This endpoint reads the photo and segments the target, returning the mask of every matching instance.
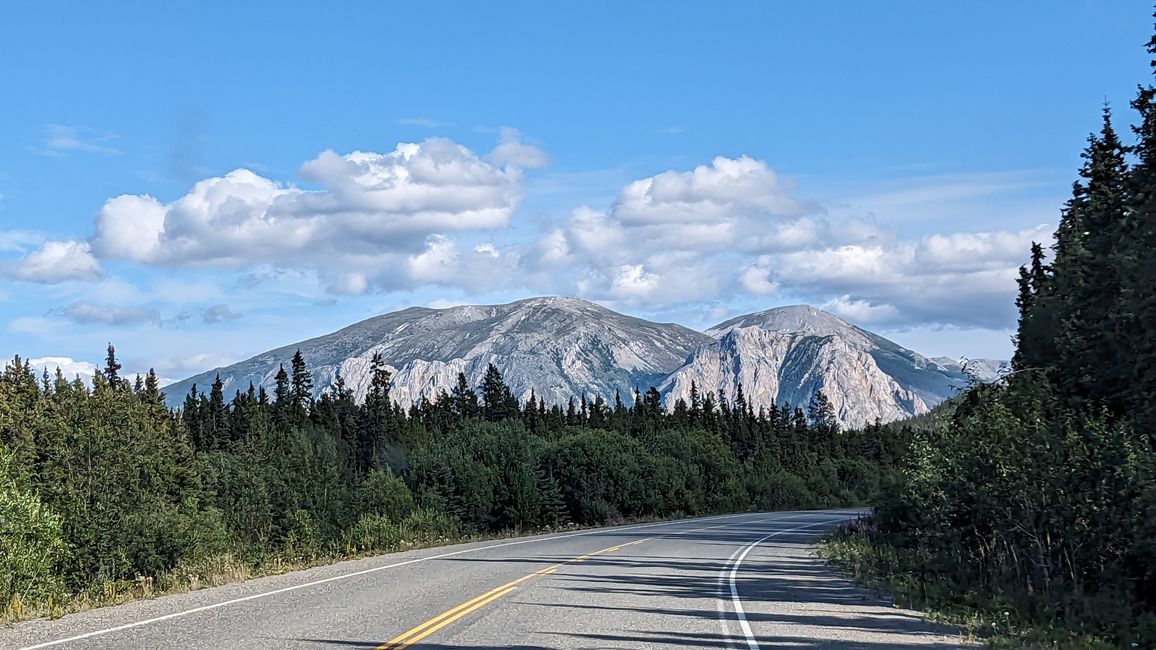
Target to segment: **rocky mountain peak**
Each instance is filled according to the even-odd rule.
[[[472,386],[478,386],[489,364],[496,365],[518,399],[542,398],[548,403],[564,404],[572,398],[601,396],[611,402],[617,391],[629,403],[635,389],[659,388],[668,407],[688,396],[692,382],[701,392],[716,391],[733,399],[740,386],[753,407],[787,403],[805,407],[818,389],[829,396],[843,426],[858,426],[878,418],[885,421],[922,413],[969,382],[960,365],[941,358],[933,361],[807,304],[781,307],[732,318],[701,333],[675,324],[658,323],[620,313],[576,297],[543,296],[497,305],[464,305],[442,308],[415,307],[377,316],[326,335],[268,351],[240,363],[192,377],[166,388],[171,405],[179,405],[193,383],[204,391],[219,371],[228,395],[251,384],[271,388],[278,368],[300,349],[312,374],[315,394],[328,389],[339,374],[358,400],[368,390],[372,357],[379,354],[392,376],[392,398],[403,407],[450,390],[461,372]],[[982,369],[992,375],[999,367],[997,361]]]
[[[719,337],[729,330],[737,328],[756,327],[765,331],[823,336],[836,335],[844,335],[860,329],[830,313],[809,305],[792,305],[769,309],[764,311],[739,316],[723,322],[707,330],[708,335]]]

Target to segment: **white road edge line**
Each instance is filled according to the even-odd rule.
[[[729,627],[729,618],[725,600],[724,599],[724,584],[727,573],[725,569],[720,571],[716,580],[717,608],[719,622],[722,629],[727,650],[731,650],[736,647],[733,642]],[[726,566],[729,566],[737,554],[741,552],[743,547],[740,546],[728,557]]]
[[[765,541],[778,535],[835,523],[848,520],[850,516],[841,518],[818,522],[785,530],[777,531],[761,538],[747,545],[734,561],[729,576],[729,584],[732,602],[735,613],[749,650],[760,650],[760,646],[756,639],[746,616],[736,584],[737,575],[743,561],[751,551]]]
[[[24,647],[18,650],[37,650],[147,625],[271,596],[412,564],[418,563],[503,547],[611,532],[668,526],[721,519],[749,516],[756,513],[738,513],[696,519],[606,528],[501,543],[413,559],[388,565],[367,569],[255,594],[161,616],[94,631],[66,638]],[[807,515],[810,511],[789,511],[781,514],[785,515]],[[815,514],[822,513],[811,511]]]

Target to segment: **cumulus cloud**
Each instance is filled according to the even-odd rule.
[[[626,223],[653,223],[657,224],[733,222],[745,217],[760,219],[771,217],[796,217],[806,211],[806,204],[792,195],[793,184],[785,182],[763,162],[745,156],[735,159],[719,156],[709,165],[702,165],[689,172],[670,171],[631,183],[623,189],[613,210],[615,216]]]
[[[64,356],[47,356],[27,360],[37,374],[41,374],[46,371],[51,375],[55,374],[58,368],[66,380],[71,380],[78,377],[86,381],[91,381],[98,367],[90,362],[74,359]]]
[[[920,239],[822,248],[787,253],[774,257],[774,280],[806,295],[835,295],[828,304],[835,312],[865,323],[946,323],[1004,329],[1014,323],[1013,297],[1018,266],[1023,263],[1032,242],[1050,243],[1052,237],[1046,225],[1014,232],[1005,231],[926,236]]]
[[[208,352],[183,355],[165,359],[154,360],[151,365],[160,379],[162,387],[174,383],[181,379],[170,379],[171,377],[184,378],[214,368],[221,368],[232,364],[238,361],[236,357],[215,352]]]
[[[103,273],[99,263],[92,254],[89,244],[83,242],[67,241],[50,241],[44,243],[40,248],[27,254],[16,263],[9,273],[13,278],[23,281],[48,284],[70,281],[94,281],[103,278]]]
[[[584,207],[575,210],[567,220],[547,232],[529,249],[526,265],[533,270],[556,279],[561,268],[578,269],[570,286],[561,291],[576,291],[590,297],[620,301],[627,305],[660,306],[675,301],[717,298],[730,279],[734,279],[735,262],[761,252],[817,242],[827,227],[821,223],[818,204],[795,197],[793,184],[781,178],[763,162],[748,157],[732,158],[716,157],[710,165],[701,165],[688,172],[669,171],[627,184],[606,212]],[[756,269],[745,273],[739,281],[761,295],[774,293],[773,282]]]
[[[717,157],[710,163],[685,172],[669,171],[627,184],[605,212],[583,206],[544,233],[527,251],[524,263],[542,288],[646,307],[666,307],[675,303],[751,297],[785,296],[818,304],[842,316],[864,324],[945,323],[1002,328],[1014,322],[1012,299],[1016,269],[1023,262],[1032,241],[1050,242],[1047,226],[1011,231],[932,234],[908,240],[875,221],[852,217],[832,218],[819,203],[798,197],[795,186],[757,159]]]
[[[760,296],[770,296],[778,293],[779,284],[771,279],[770,259],[764,255],[754,263],[742,269],[739,275],[739,283],[749,293]]]
[[[389,153],[355,151],[344,155],[327,150],[301,167],[300,175],[320,189],[307,189],[281,184],[245,169],[197,182],[186,195],[167,203],[146,195],[124,195],[109,200],[97,214],[91,252],[103,259],[124,259],[152,265],[181,266],[249,267],[262,264],[316,270],[334,293],[355,293],[396,286],[406,268],[418,265],[453,232],[478,232],[505,228],[522,197],[521,176],[516,166],[529,166],[527,158],[500,154],[487,163],[469,149],[437,137],[418,144],[402,143]]]
[[[891,305],[879,305],[873,304],[866,300],[859,300],[853,299],[848,295],[844,295],[821,304],[821,308],[849,320],[864,324],[894,322],[900,315],[897,308]]]
[[[603,206],[581,206],[557,219],[543,218],[537,237],[516,242],[509,224],[523,196],[522,170],[549,165],[549,158],[512,129],[502,129],[496,149],[483,156],[444,138],[399,145],[391,152],[324,152],[301,166],[302,186],[281,183],[244,169],[199,181],[183,196],[168,202],[144,194],[113,197],[99,210],[90,242],[49,242],[20,261],[9,274],[39,282],[100,278],[98,259],[117,259],[165,267],[239,269],[243,286],[322,300],[328,294],[358,294],[439,286],[479,293],[510,289],[582,295],[621,307],[664,310],[676,305],[761,301],[769,298],[808,301],[864,324],[948,324],[1005,328],[1015,321],[1012,305],[1015,272],[1033,240],[1048,243],[1048,227],[903,236],[887,224],[886,216],[841,205],[832,213],[825,204],[802,196],[794,183],[754,157],[719,157],[689,170],[671,170],[627,183]],[[199,315],[206,324],[219,323],[237,316],[214,296],[196,302],[214,305]],[[126,298],[102,297],[103,302],[132,302]]]
[[[106,304],[99,304],[81,300],[73,302],[66,306],[50,311],[50,315],[62,317],[75,323],[87,325],[93,324],[112,325],[132,325],[158,321],[160,317],[156,310],[122,305]]]
[[[441,236],[430,237],[424,252],[408,259],[404,274],[408,286],[433,285],[459,287],[474,291],[484,291],[498,288],[512,279],[519,261],[517,251],[501,251],[491,243],[483,243],[464,251],[454,240]]]

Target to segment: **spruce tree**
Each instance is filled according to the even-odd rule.
[[[1016,305],[1020,313],[1016,338],[1016,347],[1012,361],[1014,369],[1018,371],[1037,371],[1054,358],[1054,329],[1049,327],[1048,302],[1039,298],[1049,289],[1048,284],[1050,268],[1044,261],[1044,251],[1040,244],[1033,242],[1031,249],[1031,257],[1030,266],[1020,268],[1018,281],[1019,291],[1016,301]]]
[[[1125,353],[1121,346],[1122,324],[1119,315],[1121,284],[1116,265],[1117,251],[1123,244],[1126,229],[1124,209],[1127,202],[1127,166],[1123,147],[1112,126],[1110,110],[1104,107],[1101,133],[1089,137],[1089,145],[1082,155],[1084,163],[1071,206],[1068,223],[1061,222],[1061,230],[1057,232],[1057,253],[1054,265],[1054,288],[1044,306],[1055,310],[1056,344],[1053,379],[1074,406],[1114,405],[1122,388],[1119,371]]]
[[[227,408],[225,402],[223,388],[223,381],[218,372],[211,387],[204,428],[206,432],[206,449],[219,449],[223,447],[228,437],[227,428]]]
[[[477,417],[480,411],[478,401],[478,396],[469,385],[464,373],[459,372],[454,386],[451,393],[451,403],[454,411],[461,419]]]
[[[275,376],[274,385],[274,403],[279,404],[284,407],[290,401],[289,382],[288,375],[282,363]]]
[[[1119,257],[1122,279],[1120,312],[1125,318],[1121,326],[1131,343],[1130,350],[1131,358],[1122,360],[1126,371],[1124,382],[1127,387],[1126,409],[1133,414],[1138,429],[1149,431],[1152,440],[1156,442],[1156,405],[1151,397],[1156,394],[1156,265],[1151,261],[1156,252],[1156,85],[1141,85],[1131,105],[1139,114],[1140,121],[1133,129],[1138,142],[1130,149],[1136,160],[1129,177],[1130,200],[1127,235]],[[1156,34],[1148,43],[1151,69],[1156,74]]]
[[[115,349],[110,342],[107,347],[106,364],[104,370],[104,376],[110,388],[115,391],[121,389],[121,379],[119,373],[122,367],[117,359]]]
[[[483,416],[490,421],[495,422],[518,416],[519,410],[518,405],[509,388],[505,383],[500,372],[492,362],[488,366],[482,382],[482,408]]]
[[[159,386],[159,380],[154,369],[150,368],[145,378],[142,399],[153,406],[160,407],[164,406],[164,401],[165,397]]]
[[[190,390],[185,399],[181,414],[181,418],[189,436],[189,440],[195,449],[200,450],[205,449],[204,421],[202,417],[202,398],[198,393],[197,387],[195,383],[191,385]]]
[[[291,386],[290,397],[295,407],[304,411],[308,406],[312,398],[312,379],[301,352],[298,348],[291,360]]]

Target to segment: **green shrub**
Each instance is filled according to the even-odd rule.
[[[404,543],[421,545],[447,541],[458,537],[459,533],[457,524],[449,517],[443,513],[426,509],[419,509],[412,512],[401,521],[399,526]]]
[[[782,469],[766,467],[758,467],[747,472],[745,484],[750,500],[755,509],[769,511],[785,509],[801,509],[815,507],[816,500],[806,483],[801,477]]]
[[[360,516],[356,522],[346,533],[347,547],[353,551],[361,553],[374,552],[388,552],[396,550],[400,547],[402,540],[402,532],[398,525],[394,524],[387,515],[375,513],[367,513]]]
[[[13,613],[18,616],[23,606],[44,601],[58,594],[61,588],[60,570],[66,549],[63,539],[61,519],[42,504],[36,495],[19,487],[13,475],[13,458],[6,450],[0,446],[0,611]]]
[[[372,513],[382,515],[394,521],[398,521],[407,516],[415,507],[412,493],[402,480],[387,469],[373,469],[366,476],[356,490],[357,513]]]
[[[292,512],[289,519],[289,528],[284,541],[285,554],[291,559],[306,560],[314,559],[320,554],[322,546],[322,537],[314,518],[308,510],[299,509]]]

